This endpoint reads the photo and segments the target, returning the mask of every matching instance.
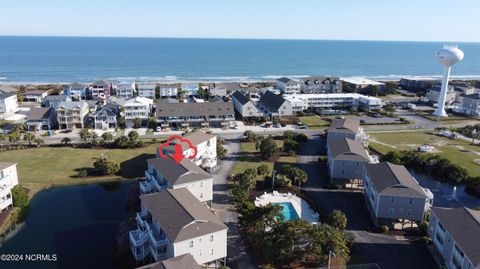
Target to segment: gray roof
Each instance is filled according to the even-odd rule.
[[[79,82],[75,82],[69,85],[68,86],[68,87],[76,89],[80,89],[78,88],[82,89],[87,87],[83,84],[77,83]]]
[[[152,194],[140,196],[142,204],[159,224],[161,228],[165,233],[168,239],[172,242],[179,242],[227,229],[224,223],[184,187],[177,189],[168,189]]]
[[[366,151],[361,142],[357,141],[347,138],[338,138],[336,139],[328,139],[328,147],[330,150],[334,159],[337,160],[342,160],[363,161],[370,161]]]
[[[50,118],[52,113],[54,113],[54,109],[53,108],[41,107],[31,107],[26,120],[31,121],[46,120]]]
[[[10,85],[0,84],[0,92],[16,92],[18,89]]]
[[[231,102],[219,102],[211,103],[208,102],[204,103],[156,103],[156,117],[164,117],[175,116],[179,117],[184,116],[215,116],[230,115],[234,115],[233,106]]]
[[[286,84],[291,82],[296,83],[297,83],[297,82],[289,78],[285,77],[280,77],[282,78],[276,79],[279,81]]]
[[[100,80],[96,82],[91,85],[96,86],[105,87],[103,88],[108,87],[110,86],[110,83],[108,81],[104,80]]]
[[[9,167],[17,164],[18,163],[6,162],[0,162],[0,170],[3,170]]]
[[[387,162],[383,162],[376,164],[366,164],[366,168],[369,178],[371,179],[372,183],[379,194],[404,196],[424,198],[428,198],[425,192],[422,188],[406,168],[402,165],[397,165]]]
[[[66,101],[68,97],[69,96],[63,95],[50,95],[46,96],[45,100],[48,101]]]
[[[261,97],[260,100],[260,102],[270,109],[272,111],[278,111],[280,107],[284,104],[285,100],[281,95],[274,94],[273,92],[267,90]]]
[[[196,165],[191,161],[185,157],[180,163],[178,163],[170,157],[169,158],[157,157],[158,158],[147,159],[148,164],[150,165],[157,171],[172,185],[183,184],[197,181],[202,180],[210,179],[213,178],[202,169]]]
[[[158,103],[179,103],[178,99],[172,98],[163,98],[159,100]]]
[[[328,132],[342,133],[350,133],[356,134],[358,131],[359,127],[359,123],[356,121],[351,119],[345,118],[343,119],[336,119],[332,120],[331,124],[328,130]]]
[[[480,211],[470,209],[465,207],[455,208],[450,208],[432,207],[432,211],[438,218],[440,222],[445,228],[472,263],[475,268],[480,268]]]
[[[152,83],[137,83],[137,89],[141,90],[145,89],[146,90],[150,89],[154,89],[156,88],[156,84]]]
[[[16,92],[0,92],[0,99],[3,99],[16,95]]]
[[[107,99],[107,103],[119,106],[123,106],[125,104],[126,100],[124,98],[120,98],[115,96],[109,96]]]
[[[204,133],[206,132],[200,131],[195,131],[197,132],[192,132],[187,134],[183,136],[183,138],[188,139],[192,144],[192,145],[196,146],[206,141],[211,139],[211,138],[215,137],[215,135]]]
[[[57,108],[57,109],[61,107],[65,108],[66,109],[71,109],[75,107],[79,107],[83,108],[85,106],[89,106],[87,102],[85,101],[73,101],[71,102],[61,102]]]
[[[95,115],[99,115],[104,114],[108,116],[114,116],[118,115],[112,110],[114,108],[112,108],[107,105],[103,107],[95,113]]]
[[[340,79],[339,77],[335,77],[317,76],[311,76],[309,77],[302,78],[302,82],[305,84],[309,84],[307,83],[314,81],[312,82],[319,81],[320,83],[324,83],[327,80],[331,81],[329,82],[340,81]]]
[[[465,95],[464,98],[468,98],[478,100],[480,100],[480,93],[475,93],[473,94]]]
[[[188,253],[175,257],[171,258],[152,264],[147,265],[145,266],[139,267],[136,269],[200,269],[200,267],[190,253]]]
[[[243,105],[244,105],[250,101],[250,99],[241,92],[240,91],[236,91],[232,96],[234,98]]]

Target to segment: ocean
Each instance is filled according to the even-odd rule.
[[[311,75],[322,75],[346,77],[359,76],[377,79],[398,79],[403,76],[440,76],[442,72],[441,66],[436,62],[435,53],[445,44],[436,42],[339,41],[289,40],[209,39],[146,38],[59,37],[21,37],[1,36],[0,41],[0,83],[25,83],[90,82],[100,79],[108,79],[116,81],[155,81],[159,82],[180,81],[237,81],[270,80],[283,76],[294,78]],[[457,43],[465,53],[465,59],[453,68],[452,77],[468,79],[480,78],[480,43]]]

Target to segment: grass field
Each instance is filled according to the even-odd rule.
[[[244,142],[240,144],[242,145],[241,146],[242,152],[249,153],[254,153],[258,151],[255,148],[255,143],[253,142]],[[278,148],[282,149],[283,147],[284,141],[282,140],[275,140],[276,144],[277,144]]]
[[[2,152],[0,154],[0,162],[13,162],[17,163],[18,175],[20,183],[28,186],[35,186],[40,188],[52,185],[58,185],[79,184],[99,181],[112,180],[122,178],[130,178],[143,176],[144,171],[146,167],[146,159],[155,157],[155,145],[151,145],[143,148],[131,149],[85,149],[65,147],[55,148],[49,147],[35,148]],[[120,163],[121,171],[119,175],[108,177],[97,177],[75,178],[78,169],[85,168],[91,168],[95,159],[102,156],[103,154]]]
[[[471,145],[467,142],[459,140],[453,140],[435,135],[427,132],[398,132],[390,133],[375,133],[369,134],[372,139],[372,141],[368,144],[383,154],[389,151],[396,150],[403,150],[416,149],[419,145],[427,144],[435,147],[437,151],[435,153],[447,158],[453,162],[467,169],[472,176],[480,176],[480,165],[473,161],[480,158],[480,147],[478,146]]]
[[[299,117],[299,119],[301,122],[309,127],[320,127],[329,126],[330,124],[330,123],[326,121],[315,115],[311,116],[303,116]]]

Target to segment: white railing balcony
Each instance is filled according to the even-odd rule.
[[[145,194],[151,193],[153,188],[152,184],[150,184],[150,181],[141,181],[139,185],[140,187],[140,191],[142,195]]]
[[[137,212],[136,217],[136,218],[138,229],[143,230],[143,231],[149,229],[148,224],[144,219],[141,214],[141,212]]]
[[[149,230],[145,231],[142,231],[138,229],[135,230],[131,231],[130,230],[129,234],[131,246],[138,247],[143,246],[149,239],[149,235],[150,231]]]
[[[149,251],[152,256],[152,258],[156,261],[160,261],[168,258],[166,252],[158,252],[158,248],[157,250],[154,246],[150,245],[149,247]]]
[[[150,244],[157,249],[160,247],[164,246],[167,244],[167,240],[166,240],[165,236],[154,235],[154,234],[152,231],[149,235],[150,240]]]

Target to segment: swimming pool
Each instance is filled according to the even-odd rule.
[[[292,203],[290,202],[282,202],[280,203],[274,203],[272,204],[280,205],[282,208],[282,213],[285,218],[286,221],[297,220],[299,219],[299,217]]]

